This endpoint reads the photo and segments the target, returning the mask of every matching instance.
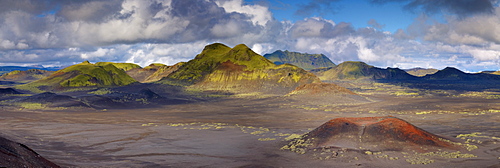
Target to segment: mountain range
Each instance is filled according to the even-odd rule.
[[[349,80],[366,79],[375,80],[386,79],[390,80],[403,79],[405,80],[410,79],[414,79],[415,77],[400,69],[396,68],[390,68],[384,69],[372,66],[362,62],[351,61],[347,61],[342,63],[337,66],[329,68],[325,68],[312,70],[312,72],[316,75],[322,80]]]
[[[188,86],[191,88],[206,90],[220,90],[234,92],[263,92],[286,93],[301,85],[315,82],[319,82],[319,78],[299,67],[289,64],[276,65],[267,59],[253,51],[245,45],[241,44],[231,48],[223,44],[215,43],[205,47],[204,50],[193,59],[185,63],[176,70],[166,77],[156,83],[179,85]]]
[[[242,95],[277,95],[292,101],[319,103],[324,105],[361,103],[372,102],[370,100],[334,83],[341,82],[363,80],[378,82],[386,82],[398,84],[405,83],[406,87],[431,89],[434,88],[443,89],[468,87],[472,90],[486,89],[497,86],[500,76],[493,72],[472,74],[463,72],[455,68],[449,67],[431,74],[415,76],[407,72],[413,70],[403,70],[396,68],[380,68],[369,65],[363,62],[347,61],[337,65],[327,64],[332,67],[323,67],[307,71],[296,65],[309,66],[321,65],[317,61],[324,63],[327,58],[323,59],[321,55],[315,59],[309,54],[278,51],[274,53],[289,53],[280,56],[284,60],[295,60],[288,63],[276,63],[256,53],[244,44],[237,45],[232,48],[220,43],[215,43],[206,46],[195,58],[187,62],[181,62],[171,66],[155,63],[143,68],[138,65],[131,63],[98,62],[93,64],[87,61],[56,71],[33,70],[21,71],[13,71],[0,77],[0,84],[4,87],[15,87],[5,89],[0,94],[0,106],[13,106],[19,108],[79,109],[84,108],[102,109],[113,108],[149,107],[162,104],[186,103],[201,98],[200,95],[215,97],[235,94]],[[30,82],[25,84],[16,81]]]
[[[270,54],[266,54],[263,56],[272,62],[277,65],[286,64],[292,64],[304,69],[307,70],[322,68],[332,67],[336,66],[329,58],[322,54],[311,54],[295,52],[277,50],[277,51],[274,52]]]
[[[497,72],[472,74],[463,72],[455,68],[450,67],[440,70],[415,68],[406,71],[396,68],[380,68],[369,65],[363,62],[349,61],[336,65],[325,56],[321,54],[307,54],[280,50],[264,56],[259,55],[243,44],[238,45],[232,48],[220,43],[215,43],[206,46],[195,58],[187,62],[181,62],[171,66],[155,63],[143,68],[138,65],[131,63],[100,62],[93,64],[87,61],[56,71],[35,70],[19,71],[13,71],[0,77],[0,82],[9,81],[25,81],[30,83],[15,86],[19,89],[39,93],[47,91],[58,91],[77,88],[88,87],[100,88],[105,87],[116,87],[125,86],[135,83],[149,83],[157,85],[167,85],[202,91],[222,91],[232,93],[250,93],[254,92],[267,93],[286,94],[305,84],[318,83],[322,81],[351,80],[377,80],[408,81],[467,80],[500,80],[500,75],[493,75]],[[308,72],[299,66],[308,68],[321,66],[322,68],[312,69]]]
[[[405,70],[406,72],[414,76],[419,76],[419,77],[427,75],[436,73],[438,70],[439,69],[429,68],[420,68],[416,67],[418,68],[406,69]]]

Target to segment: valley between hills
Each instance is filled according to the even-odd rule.
[[[500,72],[465,73],[451,66],[442,70],[417,68],[409,70],[394,68],[378,68],[362,62],[348,61],[336,65],[323,54],[308,54],[286,51],[279,51],[261,56],[243,44],[232,47],[216,43],[208,45],[192,60],[169,66],[157,63],[144,67],[130,63],[97,62],[93,63],[87,61],[57,70],[51,69],[7,70],[0,78],[0,152],[0,167],[242,167],[500,167]]]

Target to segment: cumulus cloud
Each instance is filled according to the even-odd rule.
[[[447,43],[452,44],[461,44],[480,45],[489,43],[493,43],[500,44],[500,30],[496,29],[496,27],[500,26],[500,8],[497,7],[494,13],[490,15],[481,15],[469,17],[464,19],[460,19],[449,17],[446,24],[442,23],[437,23],[431,26],[426,29],[425,40],[434,41],[438,41]]]
[[[440,23],[422,14],[406,30],[400,29],[393,33],[380,31],[385,26],[372,19],[367,22],[371,26],[357,29],[347,22],[336,22],[320,17],[309,17],[295,22],[275,20],[267,6],[245,2],[241,0],[111,0],[107,1],[95,0],[76,1],[56,0],[46,1],[24,0],[0,0],[0,63],[41,63],[49,65],[71,64],[88,60],[92,62],[108,61],[137,63],[144,67],[153,62],[164,63],[170,65],[191,59],[202,50],[205,45],[215,42],[221,42],[231,46],[244,43],[261,55],[278,50],[288,50],[302,52],[325,54],[336,63],[347,61],[364,61],[375,66],[384,67],[389,66],[407,68],[412,66],[431,67],[440,67],[439,62],[443,65],[475,68],[475,66],[488,67],[498,66],[500,34],[495,28],[500,26],[499,16],[500,12],[496,9],[488,14],[480,15],[471,8],[466,17],[448,17],[446,23]],[[302,15],[312,12],[321,15],[328,8],[335,8],[336,0],[313,0],[299,6],[299,10],[304,10]],[[441,1],[435,6],[450,13],[458,11],[465,2],[459,1],[454,5],[449,1]],[[438,2],[405,0],[407,6],[432,11],[426,7]],[[397,0],[379,0],[372,3],[389,3]],[[481,7],[481,11],[488,11],[486,7]],[[434,65],[431,60],[439,60]],[[7,10],[6,5],[12,7]]]
[[[270,12],[265,6],[244,4],[242,0],[224,0],[216,1],[194,0],[121,0],[99,1],[61,1],[58,7],[49,5],[60,1],[48,1],[46,5],[37,6],[23,5],[32,2],[27,0],[16,2],[8,0],[0,2],[0,6],[12,5],[20,7],[16,10],[8,10],[0,12],[0,36],[5,42],[3,49],[12,48],[12,45],[7,45],[7,41],[16,44],[22,42],[31,48],[54,48],[102,46],[125,43],[131,44],[144,42],[161,43],[179,43],[192,42],[200,40],[221,39],[241,37],[246,33],[257,34],[264,29],[269,22],[274,21]]]
[[[355,31],[351,24],[343,22],[336,24],[333,21],[315,17],[311,18],[307,18],[303,20],[297,22],[292,26],[290,30],[290,34],[293,38],[308,37],[314,37],[331,38],[337,36],[344,35],[348,35],[355,32]]]

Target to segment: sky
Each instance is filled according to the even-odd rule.
[[[20,65],[66,66],[87,60],[91,62],[128,62],[146,66],[152,63],[163,63],[169,65],[192,59],[207,45],[213,43],[222,43],[232,47],[238,44],[245,44],[261,55],[279,50],[286,50],[305,53],[324,54],[337,64],[347,61],[362,61],[381,68],[394,67],[405,69],[417,67],[442,69],[446,67],[456,67],[467,72],[477,72],[485,70],[500,70],[500,28],[500,8],[498,0],[304,0],[294,1],[272,0],[67,0],[0,0],[0,65]]]

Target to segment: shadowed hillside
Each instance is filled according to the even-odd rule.
[[[315,82],[319,81],[317,77],[310,73],[298,67],[288,64],[276,65],[262,56],[257,54],[245,45],[241,44],[231,48],[219,43],[215,43],[205,47],[203,51],[192,60],[182,65],[179,69],[160,81],[159,83],[190,86],[192,88],[207,90],[216,90],[242,93],[243,92],[261,92],[263,91],[277,93],[286,93],[303,84]]]
[[[295,65],[306,70],[309,70],[324,67],[332,67],[336,66],[329,58],[322,54],[312,54],[293,52],[278,50],[270,54],[265,54],[264,57],[268,59],[277,65],[286,64],[286,63]]]
[[[411,69],[404,70],[411,75],[415,76],[419,76],[419,77],[427,75],[436,73],[439,70],[431,68],[430,69],[420,68],[413,68]]]
[[[383,69],[372,66],[363,62],[347,61],[342,63],[335,67],[331,68],[316,70],[312,71],[322,80],[346,80],[367,79],[371,79],[375,80],[382,79],[414,79],[415,77],[398,68],[391,68]]]
[[[423,79],[430,80],[500,80],[500,76],[492,74],[482,73],[473,74],[467,73],[464,72],[452,67],[446,67],[446,68],[437,72],[436,73],[424,76]]]
[[[3,137],[0,137],[0,167],[18,168],[35,167],[59,168],[59,166],[55,164],[41,156],[33,150],[26,146],[26,145],[9,140]]]

